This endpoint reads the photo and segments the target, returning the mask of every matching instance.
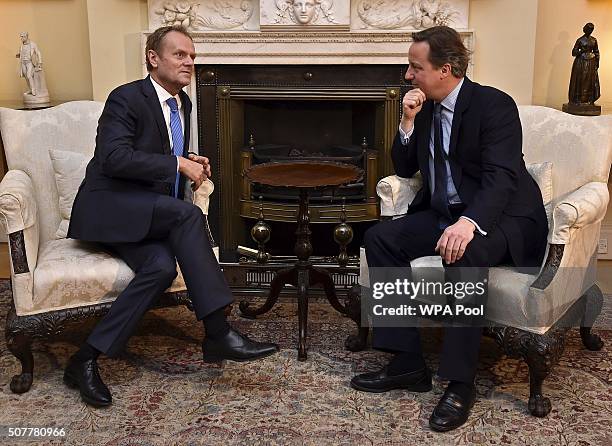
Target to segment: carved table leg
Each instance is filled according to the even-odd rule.
[[[298,341],[298,361],[304,361],[307,359],[307,349],[306,345],[307,331],[308,303],[308,287],[310,279],[308,269],[300,269],[298,272],[298,282],[297,286],[298,300],[298,320],[299,324]]]
[[[342,314],[347,315],[347,311],[346,307],[341,304],[337,297],[335,290],[335,286],[332,279],[331,274],[327,271],[316,267],[311,268],[311,278],[310,285],[320,284],[323,286],[327,299],[335,310]]]
[[[361,286],[356,283],[349,291],[346,306],[346,314],[354,321],[358,328],[357,334],[349,335],[345,341],[345,348],[354,352],[365,349],[369,332],[369,326],[361,326]]]
[[[281,291],[285,284],[296,284],[296,271],[295,267],[290,267],[278,271],[271,283],[269,295],[264,304],[257,308],[250,309],[250,302],[244,301],[240,301],[239,308],[243,317],[253,319],[257,316],[265,313],[271,309],[274,306],[278,299]]]

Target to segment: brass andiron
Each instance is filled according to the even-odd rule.
[[[337,259],[339,266],[343,267],[347,266],[349,258],[347,251],[347,245],[353,240],[353,230],[350,225],[346,223],[346,209],[345,204],[346,198],[343,196],[340,220],[341,222],[334,229],[334,239],[336,243],[340,245],[340,251]]]
[[[269,260],[269,254],[265,250],[265,244],[270,240],[271,228],[264,220],[263,203],[263,197],[259,196],[260,206],[259,219],[250,231],[252,239],[258,244],[258,251],[256,259],[258,263],[263,264]]]
[[[362,160],[363,160],[362,164],[362,168],[364,172],[368,172],[368,157],[367,155],[368,151],[368,147],[369,145],[365,136],[364,136],[361,144],[362,154]]]

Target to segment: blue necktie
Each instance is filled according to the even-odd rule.
[[[170,121],[171,135],[173,146],[173,152],[175,156],[183,156],[184,142],[184,137],[177,101],[174,97],[167,99],[166,102],[170,108]],[[174,190],[174,197],[178,197],[180,175],[177,171]]]

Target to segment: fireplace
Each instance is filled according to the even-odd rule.
[[[336,249],[332,236],[333,226],[339,222],[343,205],[348,220],[356,229],[354,244],[349,246],[349,253],[356,254],[363,233],[378,217],[375,188],[379,178],[392,172],[390,149],[397,129],[402,91],[408,88],[403,79],[406,67],[401,65],[203,65],[196,67],[196,84],[199,151],[212,161],[216,190],[211,199],[210,212],[211,229],[220,246],[221,261],[235,262],[237,245],[256,247],[249,234],[262,206],[266,220],[273,226],[269,249],[274,254],[292,254],[294,224],[297,213],[297,194],[281,188],[265,189],[249,183],[243,175],[244,170],[256,163],[294,159],[322,159],[353,164],[365,170],[363,180],[335,190],[321,190],[311,198],[310,220],[313,225],[315,254],[334,255],[317,248],[317,233],[321,233],[321,248]]]

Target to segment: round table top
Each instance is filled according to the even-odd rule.
[[[293,161],[289,162],[272,162],[254,165],[245,172],[246,177],[252,182],[258,183],[263,185],[279,187],[312,188],[336,186],[344,185],[356,181],[362,177],[363,171],[355,166],[336,162],[314,161]]]

